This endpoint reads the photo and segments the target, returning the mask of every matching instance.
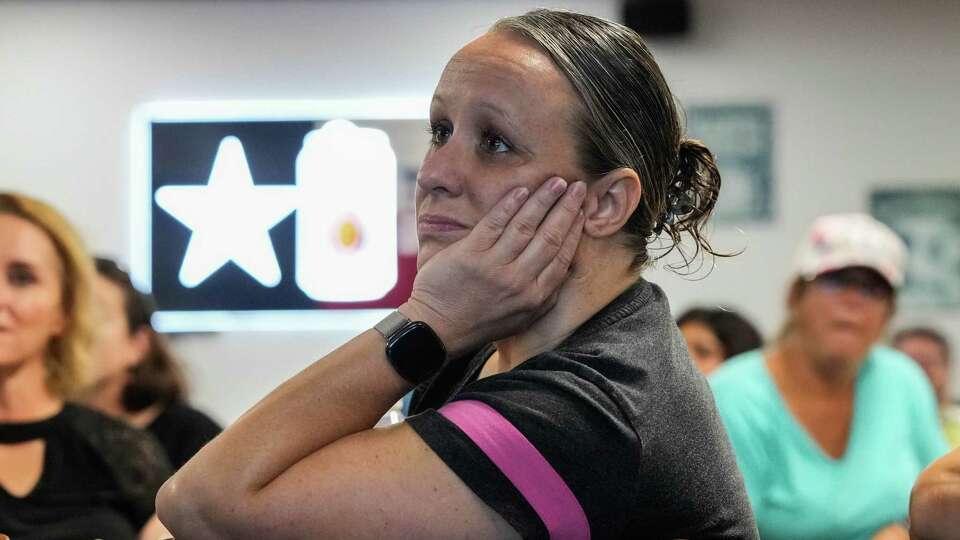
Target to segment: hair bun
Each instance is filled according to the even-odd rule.
[[[672,247],[657,257],[659,260],[677,248],[684,262],[682,265],[671,265],[670,268],[677,269],[685,267],[689,269],[691,263],[702,251],[715,256],[725,256],[730,255],[716,252],[704,235],[702,229],[716,206],[721,185],[721,178],[713,155],[702,141],[690,138],[682,138],[678,146],[674,179],[667,187],[665,208],[654,231],[658,235],[665,231],[672,241]],[[683,250],[680,237],[681,233],[689,234],[695,241],[693,254],[688,254]]]

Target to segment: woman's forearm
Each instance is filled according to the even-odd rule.
[[[272,392],[200,451],[165,484],[158,495],[158,513],[166,525],[176,534],[183,534],[176,529],[183,523],[200,525],[214,517],[207,510],[214,504],[218,512],[230,513],[229,500],[236,500],[235,511],[241,510],[243,502],[304,457],[343,437],[372,427],[392,405],[410,389],[411,385],[396,373],[386,359],[384,338],[374,330],[368,330],[305,369]]]

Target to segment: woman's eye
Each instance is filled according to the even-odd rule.
[[[433,146],[441,146],[447,142],[451,134],[451,130],[446,126],[442,124],[431,124],[428,128],[428,132],[430,135],[430,141]]]
[[[504,153],[511,150],[510,144],[501,136],[491,133],[483,134],[481,146],[485,152],[492,153]]]
[[[18,267],[13,267],[8,272],[8,279],[11,284],[15,286],[25,286],[34,283],[36,279],[32,272],[28,268]]]

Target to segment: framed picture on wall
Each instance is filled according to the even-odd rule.
[[[299,330],[365,328],[408,299],[416,269],[417,246],[414,201],[415,173],[430,143],[426,132],[427,100],[382,100],[157,102],[142,106],[134,113],[131,182],[131,274],[139,287],[154,294],[158,307],[153,323],[161,331]]]
[[[715,216],[716,222],[727,223],[770,220],[773,216],[773,114],[770,106],[761,104],[721,104],[717,105],[693,105],[686,109],[688,136],[704,141],[714,154],[723,180]]]
[[[898,188],[876,190],[871,194],[870,207],[873,215],[896,231],[906,243],[909,251],[905,285],[900,295],[901,301],[906,305],[922,307],[960,308],[960,186],[960,182],[955,182],[952,186],[902,189]]]

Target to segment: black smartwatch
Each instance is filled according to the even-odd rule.
[[[446,360],[446,350],[441,340],[429,325],[421,321],[411,321],[398,311],[394,311],[373,327],[387,340],[385,352],[390,363],[398,374],[413,385],[417,385],[426,380],[438,371]]]

